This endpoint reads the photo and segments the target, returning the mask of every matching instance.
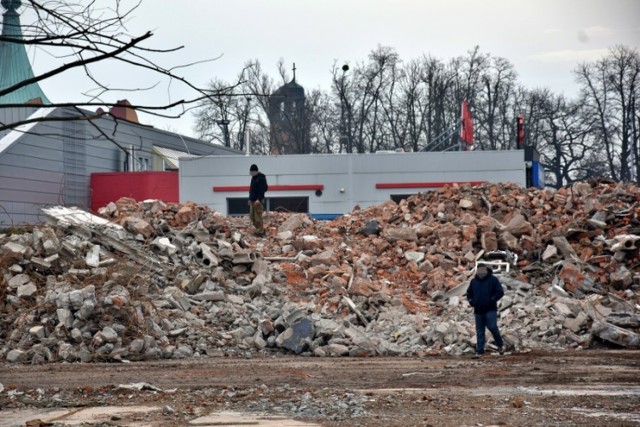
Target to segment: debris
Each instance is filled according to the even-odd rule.
[[[637,334],[640,281],[639,227],[633,216],[640,204],[640,189],[632,184],[620,185],[593,181],[582,187],[578,198],[567,190],[524,189],[511,184],[450,187],[355,211],[329,222],[314,221],[303,214],[270,213],[268,234],[279,238],[254,239],[246,218],[226,217],[203,206],[122,199],[100,211],[106,218],[97,217],[77,209],[47,208],[48,224],[2,237],[0,244],[4,297],[0,302],[3,330],[0,336],[0,357],[14,363],[117,361],[289,352],[328,356],[413,355],[427,353],[473,354],[475,334],[472,312],[463,296],[478,262],[489,263],[506,291],[500,306],[501,327],[514,350],[583,348],[590,345],[592,335],[611,345],[634,345],[633,334]]]
[[[640,335],[631,331],[603,321],[594,322],[592,329],[592,333],[596,336],[606,341],[625,347],[625,348],[636,349],[640,348]]]
[[[309,348],[314,336],[313,323],[309,318],[302,318],[295,322],[292,326],[288,328],[282,333],[278,337],[276,341],[280,347],[284,348],[294,353],[299,354]]]
[[[140,391],[147,390],[159,392],[162,392],[163,390],[149,383],[144,382],[140,382],[138,383],[122,384],[118,385],[117,389],[131,390]]]

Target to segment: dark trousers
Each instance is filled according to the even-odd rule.
[[[482,314],[475,314],[477,339],[476,354],[484,354],[486,341],[485,338],[485,328],[491,332],[496,343],[500,347],[502,347],[504,343],[499,331],[497,323],[497,311],[492,311]]]

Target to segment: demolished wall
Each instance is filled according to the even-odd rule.
[[[452,187],[360,210],[327,223],[317,222],[299,214],[267,213],[268,239],[253,238],[246,218],[228,218],[203,206],[122,199],[99,211],[107,221],[76,210],[48,209],[49,225],[0,235],[0,306],[0,358],[11,362],[40,363],[58,361],[106,361],[258,354],[285,352],[323,356],[356,356],[449,354],[460,355],[474,352],[475,336],[472,313],[463,296],[476,261],[497,250],[517,256],[517,261],[502,279],[506,294],[500,305],[500,324],[507,343],[515,351],[585,348],[597,345],[638,348],[639,251],[636,244],[640,238],[640,191],[637,186],[593,181],[558,190],[526,190],[514,185],[489,185],[478,187]]]

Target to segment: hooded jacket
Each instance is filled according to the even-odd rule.
[[[467,290],[467,298],[470,304],[474,309],[475,314],[484,314],[493,311],[497,311],[497,302],[503,297],[504,293],[503,289],[498,279],[494,276],[492,271],[488,268],[488,274],[484,279],[476,275],[472,280]]]
[[[257,200],[261,201],[265,198],[265,194],[268,190],[268,186],[267,182],[266,177],[263,173],[259,172],[256,176],[252,176],[250,186],[249,200],[253,202]]]

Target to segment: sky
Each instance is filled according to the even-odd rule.
[[[276,78],[278,59],[283,58],[289,69],[295,61],[298,82],[307,88],[330,89],[332,64],[363,62],[370,51],[379,45],[393,47],[405,61],[427,54],[446,60],[462,55],[477,45],[485,52],[506,58],[513,63],[521,83],[530,88],[546,87],[570,97],[576,95],[577,87],[572,71],[580,62],[597,60],[606,54],[610,47],[621,44],[640,49],[640,0],[185,0],[179,1],[143,0],[127,24],[128,31],[136,36],[150,30],[155,34],[147,45],[161,48],[184,46],[180,51],[158,57],[162,65],[171,66],[218,58],[214,61],[187,68],[181,68],[176,72],[201,87],[214,78],[233,81],[248,60],[258,59],[267,73]],[[43,90],[53,102],[64,102],[79,99],[94,86],[79,70],[42,83]],[[104,63],[93,67],[92,72],[115,88],[153,86],[159,79],[140,72]],[[127,98],[134,104],[164,103],[192,96],[183,85],[165,82],[147,91],[110,94],[115,98]],[[194,117],[187,113],[183,118],[174,120],[143,116],[143,123],[193,136]],[[48,52],[30,51],[36,74],[46,71],[61,60]]]

